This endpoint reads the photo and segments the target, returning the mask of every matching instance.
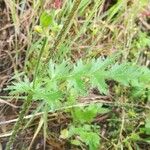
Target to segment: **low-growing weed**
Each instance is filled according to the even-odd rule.
[[[64,1],[61,11],[56,9],[48,10],[43,10],[39,19],[39,24],[34,26],[34,32],[35,38],[26,56],[24,71],[15,75],[12,79],[11,84],[5,90],[9,90],[11,95],[18,96],[18,95],[26,97],[23,107],[13,131],[12,135],[6,149],[9,150],[21,128],[20,123],[24,123],[24,117],[33,101],[41,104],[34,113],[42,113],[39,123],[29,147],[31,148],[36,137],[42,127],[44,134],[44,146],[45,148],[48,126],[48,113],[56,113],[63,112],[70,116],[70,121],[60,132],[59,138],[67,141],[71,144],[81,149],[99,150],[97,149],[122,149],[126,148],[131,150],[135,148],[140,149],[137,143],[140,141],[149,143],[150,127],[150,120],[148,114],[144,109],[149,110],[150,90],[150,71],[141,58],[141,54],[146,51],[149,46],[149,41],[148,34],[139,30],[135,22],[137,13],[141,11],[143,7],[147,4],[147,0],[142,0],[140,6],[138,1],[117,1],[108,7],[104,9],[105,0],[99,1],[77,0],[73,1]],[[89,96],[90,91],[95,88],[98,91],[96,95],[107,96],[112,99],[96,99],[83,102],[80,98]],[[104,124],[95,122],[96,117],[100,115],[106,117]],[[32,119],[26,124],[25,129],[31,123]],[[102,144],[103,141],[107,141],[106,143]]]

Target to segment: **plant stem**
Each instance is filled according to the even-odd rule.
[[[48,37],[44,37],[43,45],[40,52],[36,66],[35,71],[33,82],[33,90],[35,88],[36,80],[38,72],[39,66],[41,59],[43,53],[48,39]]]
[[[24,120],[24,115],[25,117],[26,112],[28,109],[31,103],[32,99],[32,94],[29,94],[27,98],[22,107],[22,109],[19,115],[18,120],[15,124],[13,129],[11,137],[10,137],[8,142],[6,146],[6,150],[11,150],[12,149],[12,145],[14,142],[17,135],[20,130],[20,127]]]
[[[22,123],[23,125],[24,119],[24,117],[28,110],[32,102],[33,94],[32,90],[28,95],[28,96],[24,103],[22,107],[22,109],[19,115],[18,120],[14,126],[11,137],[10,138],[6,146],[6,150],[11,150],[12,148],[12,146],[18,133],[21,129],[20,127]],[[33,89],[35,88],[36,80],[38,72],[40,61],[46,45],[47,41],[48,38],[46,37],[44,37],[43,45],[40,52],[38,59],[38,61],[36,65],[34,78],[33,81]]]
[[[72,8],[71,11],[67,17],[65,22],[61,30],[56,38],[56,39],[52,48],[52,51],[55,52],[57,48],[64,40],[68,30],[69,30],[70,25],[71,27],[72,21],[72,20],[75,15],[82,0],[75,0]]]

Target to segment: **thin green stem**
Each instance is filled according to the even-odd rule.
[[[33,90],[35,87],[36,81],[39,68],[39,66],[41,59],[43,53],[48,39],[48,37],[44,37],[43,45],[40,52],[36,66],[34,77],[33,82]]]
[[[75,15],[82,0],[75,0],[71,11],[67,17],[65,22],[61,30],[56,38],[56,39],[52,48],[52,51],[55,52],[58,46],[63,42],[70,27],[72,23],[72,19],[73,19]]]

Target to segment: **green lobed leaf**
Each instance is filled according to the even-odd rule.
[[[102,114],[106,113],[108,110],[101,107],[103,106],[100,104],[91,104],[88,106],[83,108],[82,106],[81,108],[79,107],[75,108],[72,112],[72,115],[74,122],[82,124],[83,123],[89,123],[93,121],[96,116],[97,115],[101,113]]]
[[[93,131],[92,126],[84,124],[86,125],[77,127],[71,126],[69,131],[70,137],[77,135],[80,136],[81,141],[87,145],[88,147],[89,145],[89,149],[92,150],[97,150],[100,145],[100,138],[98,134],[98,131]],[[85,126],[89,126],[88,128],[86,127],[85,129]],[[86,130],[87,129],[89,130]]]
[[[53,24],[53,16],[48,14],[46,11],[44,11],[41,16],[40,19],[40,25],[44,28],[49,26]]]

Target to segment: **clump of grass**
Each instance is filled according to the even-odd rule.
[[[11,148],[11,147],[14,141],[17,134],[20,130],[19,130],[24,118],[24,117],[30,106],[32,101],[33,95],[32,91],[30,92],[28,96],[26,101],[25,101],[19,116],[18,120],[15,125],[13,131],[13,132],[9,140],[9,141],[6,146],[6,150],[12,149]],[[56,42],[54,44],[54,49],[53,49],[54,51],[56,47],[57,49],[57,45],[59,45],[59,41],[60,43],[62,39],[63,41],[63,37],[66,32],[67,29],[70,24],[70,20],[71,22],[76,12],[81,1],[82,0],[76,0],[74,3],[72,10],[65,23],[62,30],[61,30],[59,35],[58,36]],[[42,55],[44,52],[44,51],[47,41],[48,38],[46,36],[44,39],[43,45],[40,51],[38,59],[35,70],[35,75],[33,81],[33,87],[31,88],[35,89],[37,77],[39,69],[40,61],[42,57]],[[41,23],[43,23],[43,28],[48,26],[47,25],[48,19],[46,15],[45,16],[44,15],[42,19],[41,17]]]
[[[33,1],[33,7],[38,6],[36,10],[33,11],[32,28],[29,33],[30,40],[26,57],[24,76],[19,76],[19,81],[9,88],[13,94],[23,94],[28,96],[24,103],[17,122],[14,127],[12,135],[7,145],[6,149],[10,149],[15,139],[15,137],[21,129],[21,124],[33,100],[40,100],[44,101],[43,112],[44,110],[44,120],[42,116],[29,148],[31,148],[33,142],[44,124],[44,141],[46,141],[47,133],[47,121],[48,111],[53,112],[60,111],[67,112],[71,117],[73,121],[62,130],[61,129],[60,138],[70,141],[70,144],[84,148],[95,150],[100,148],[104,149],[109,146],[112,149],[122,149],[127,148],[129,149],[140,148],[137,141],[148,142],[148,139],[141,137],[141,134],[149,135],[149,121],[148,117],[145,118],[142,114],[146,115],[149,108],[150,86],[150,70],[146,67],[137,66],[144,63],[139,62],[141,54],[149,47],[149,38],[147,34],[141,30],[137,23],[138,15],[149,2],[145,0],[139,1],[120,1],[112,2],[106,10],[106,0],[99,1],[77,0],[73,2],[70,0],[65,2],[60,10],[47,10],[42,12],[44,8],[40,1]],[[76,100],[81,96],[87,96],[90,89],[97,87],[100,94],[106,95],[112,97],[112,101],[104,101],[100,99],[93,102],[85,103],[80,103]],[[93,124],[96,115],[111,114],[106,124],[108,130],[102,135],[103,125]],[[36,13],[38,15],[40,19],[36,19]],[[137,118],[138,115],[142,115],[140,119]],[[33,28],[38,33],[32,32]],[[117,56],[112,54],[119,52]],[[111,88],[109,88],[111,82],[113,83]],[[130,126],[126,125],[129,122]],[[100,145],[100,138],[102,141]],[[39,24],[35,24],[39,21]],[[38,11],[43,13],[38,13]]]

